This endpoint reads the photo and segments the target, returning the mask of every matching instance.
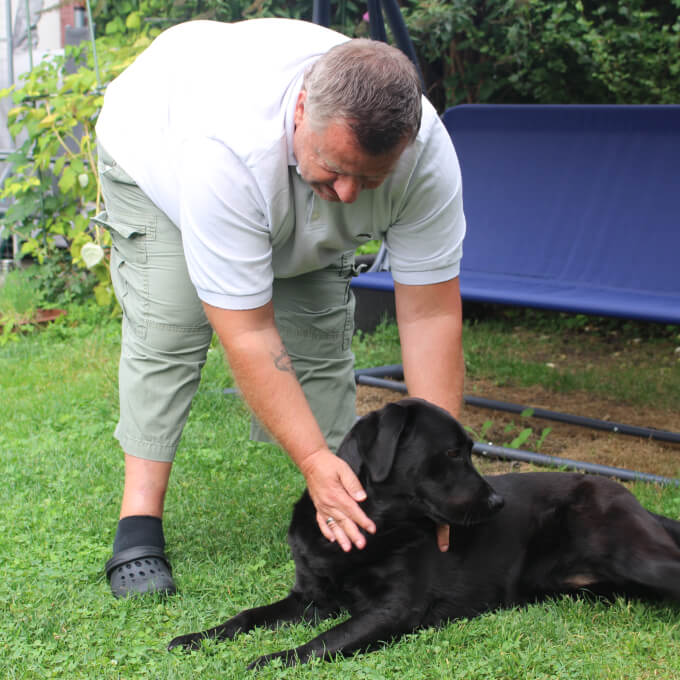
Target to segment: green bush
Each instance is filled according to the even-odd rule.
[[[627,0],[587,3],[577,0],[420,0],[409,2],[404,12],[411,35],[421,58],[430,96],[440,109],[459,103],[578,103],[659,104],[677,102],[680,97],[680,60],[669,55],[677,55],[680,47],[680,0],[668,3]]]
[[[14,323],[30,319],[38,308],[39,297],[38,284],[27,270],[18,269],[8,272],[0,283],[0,322],[7,331],[7,325],[11,324],[9,328],[10,332]]]
[[[42,264],[52,260],[63,265],[65,246],[73,269],[89,270],[93,285],[82,288],[93,292],[99,304],[107,306],[114,302],[108,267],[109,234],[92,224],[90,218],[100,210],[101,195],[96,166],[96,148],[94,128],[103,100],[103,91],[98,80],[104,85],[116,76],[151,39],[143,33],[131,44],[121,47],[108,40],[99,40],[98,47],[100,70],[96,72],[89,44],[68,48],[65,55],[43,60],[26,75],[21,85],[0,92],[0,96],[12,96],[15,106],[8,113],[9,130],[15,140],[16,148],[9,158],[11,173],[0,191],[0,198],[9,201],[3,224],[20,237],[22,256],[30,256]],[[71,58],[78,69],[73,73],[65,73],[65,64]]]
[[[139,31],[146,25],[167,27],[178,22],[199,18],[228,22],[238,21],[249,18],[275,16],[311,20],[313,13],[313,0],[305,0],[298,2],[291,0],[122,0],[100,0],[95,6],[94,15],[99,31],[109,35]],[[337,30],[350,35],[354,35],[356,27],[361,22],[361,18],[366,9],[364,4],[350,0],[341,0],[331,3],[331,25]]]

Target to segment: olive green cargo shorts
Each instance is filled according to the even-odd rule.
[[[106,209],[94,221],[109,230],[112,238],[111,275],[116,296],[123,311],[121,355],[119,369],[120,418],[114,434],[127,454],[151,460],[172,462],[198,386],[213,332],[187,272],[180,230],[159,210],[115,161],[99,147],[99,168]],[[354,297],[349,287],[353,263],[352,253],[346,253],[331,267],[292,278],[275,280],[273,294],[276,324],[309,403],[331,449],[335,450],[355,419],[355,388],[351,342],[354,325]],[[270,442],[266,432],[253,417],[251,439]]]

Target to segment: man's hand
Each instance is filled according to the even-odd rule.
[[[346,553],[351,549],[353,544],[361,550],[366,544],[366,540],[360,531],[359,527],[370,533],[375,533],[376,529],[375,524],[367,517],[357,503],[366,499],[366,494],[359,481],[347,463],[333,454],[329,449],[323,448],[308,456],[300,463],[300,468],[306,480],[309,492],[317,511],[317,522],[322,533],[329,541],[336,541]]]

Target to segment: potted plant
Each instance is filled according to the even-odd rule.
[[[18,329],[48,323],[65,314],[65,309],[44,309],[40,307],[40,294],[37,285],[31,275],[30,271],[19,268],[7,272],[0,283],[0,343],[5,344],[12,332]]]

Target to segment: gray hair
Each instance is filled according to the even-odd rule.
[[[419,130],[422,115],[421,86],[419,75],[413,64],[403,52],[382,42],[366,39],[354,39],[334,47],[319,58],[305,74],[302,88],[306,91],[305,110],[313,127],[323,129],[332,121],[343,120],[353,132],[361,148],[372,155],[379,155],[390,152],[406,139],[410,142],[414,140]]]

